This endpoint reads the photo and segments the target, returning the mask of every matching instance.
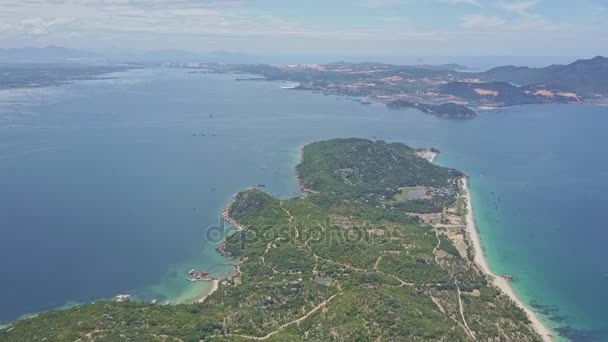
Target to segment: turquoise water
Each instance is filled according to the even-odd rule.
[[[469,135],[477,133],[473,142],[461,139],[457,146],[451,147],[438,159],[439,163],[456,167],[466,172],[472,177],[471,184],[476,217],[490,265],[496,274],[515,274],[518,280],[513,285],[517,293],[555,329],[568,339],[576,341],[608,341],[608,295],[606,291],[608,284],[608,252],[605,247],[608,237],[604,213],[608,198],[608,157],[604,150],[603,126],[607,123],[608,108],[559,105],[554,106],[529,106],[512,109],[509,113],[467,124]]]
[[[479,119],[466,121],[438,119],[413,110],[390,110],[379,104],[364,106],[342,98],[281,89],[282,83],[235,82],[235,75],[190,74],[183,70],[149,69],[117,74],[118,80],[90,81],[57,87],[0,92],[0,232],[3,246],[0,250],[0,322],[8,322],[22,315],[127,293],[144,300],[191,302],[204,293],[206,284],[188,282],[186,273],[190,268],[207,269],[220,278],[234,271],[217,253],[205,234],[206,228],[218,224],[222,208],[237,191],[249,186],[265,185],[264,190],[282,197],[298,194],[293,173],[300,146],[315,140],[353,136],[404,142],[417,147],[437,147],[443,151],[438,163],[458,168],[470,175],[477,219],[490,264],[496,272],[517,275],[516,291],[557,329],[572,340],[599,341],[607,339],[608,298],[606,292],[608,251],[603,247],[608,241],[602,210],[608,203],[608,158],[601,148],[606,144],[602,129],[608,125],[608,108],[564,105],[527,106],[483,114]]]

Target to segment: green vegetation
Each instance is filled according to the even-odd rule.
[[[437,166],[415,155],[416,150],[402,144],[387,143],[382,141],[374,142],[362,139],[329,140],[311,144],[304,148],[304,159],[297,169],[303,187],[320,193],[312,195],[317,200],[325,204],[345,201],[390,209],[415,212],[439,212],[454,202],[458,193],[457,180],[463,175],[458,171]],[[405,187],[426,187],[433,199],[394,203],[392,199]]]
[[[440,237],[440,243],[439,248],[444,251],[454,256],[455,257],[459,258],[461,257],[459,252],[450,240],[444,237]]]
[[[465,199],[464,197],[459,197],[461,198],[458,198],[456,203],[455,205],[455,209],[458,216],[465,217],[467,213],[467,211]]]
[[[404,341],[540,341],[529,326],[526,315],[506,296],[488,285],[488,281],[475,265],[460,253],[452,241],[413,213],[441,213],[457,201],[460,172],[434,165],[416,155],[416,151],[404,145],[355,139],[339,139],[311,144],[305,147],[298,172],[302,185],[312,192],[306,197],[281,200],[257,190],[247,190],[237,195],[228,212],[244,229],[227,238],[226,248],[239,262],[236,278],[225,281],[203,304],[193,305],[163,306],[135,303],[102,302],[44,314],[38,317],[17,322],[7,329],[0,330],[0,341],[201,341],[243,341],[257,339],[272,341],[374,341],[379,340]],[[431,200],[404,201],[397,206],[392,199],[401,187],[425,186],[433,195]]]
[[[205,69],[226,73],[245,73],[262,76],[248,79],[252,81],[269,80],[280,80],[298,83],[294,89],[313,91],[336,95],[363,98],[354,100],[364,104],[369,104],[374,100],[386,104],[392,108],[416,108],[425,113],[442,117],[457,118],[473,118],[477,116],[476,110],[483,110],[484,106],[497,107],[531,104],[554,103],[579,103],[586,100],[605,102],[608,92],[608,58],[597,57],[589,60],[578,60],[568,65],[554,65],[544,68],[536,68],[507,66],[499,67],[483,72],[463,72],[454,65],[447,65],[435,67],[423,66],[404,66],[376,63],[334,63],[313,67],[306,65],[293,66],[267,65],[204,65]]]
[[[424,191],[426,193],[426,189],[422,187],[419,188],[415,187],[404,187],[400,189],[400,192],[395,195],[394,198],[395,201],[400,202],[408,201],[414,199],[411,197],[416,197]]]
[[[543,85],[556,90],[573,92],[584,97],[594,97],[599,94],[604,95],[608,95],[608,85],[605,80],[608,75],[608,58],[598,56],[592,59],[584,60],[579,60],[567,65],[554,65],[543,68],[518,67],[512,66],[498,67],[485,72],[481,75],[485,80],[508,82],[525,86]]]
[[[488,100],[494,103],[504,106],[509,106],[527,104],[535,104],[542,103],[547,101],[546,97],[541,96],[537,96],[523,88],[517,87],[509,83],[505,82],[475,83],[465,82],[453,82],[440,86],[439,91],[443,94],[452,95],[464,99],[476,101]]]
[[[414,102],[402,99],[398,99],[387,104],[389,108],[415,108],[425,113],[435,115],[440,117],[461,118],[472,118],[477,117],[477,113],[473,110],[465,105],[452,103],[433,104]]]

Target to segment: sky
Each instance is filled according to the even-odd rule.
[[[178,49],[203,52],[219,49],[246,53],[317,54],[375,54],[540,56],[583,56],[608,55],[608,0],[226,0],[0,0],[0,48],[57,45],[98,51],[106,49]]]

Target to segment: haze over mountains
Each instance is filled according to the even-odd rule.
[[[493,81],[508,82],[523,86],[527,86],[539,84],[565,89],[577,89],[587,95],[591,95],[595,93],[607,94],[608,92],[608,58],[599,56],[589,60],[579,60],[567,65],[553,65],[543,68],[518,67],[512,66],[498,67],[484,72],[486,79]]]
[[[566,65],[556,64],[540,68],[533,68],[526,66],[500,66],[481,72],[463,72],[468,68],[457,63],[433,65],[426,62],[408,66],[404,63],[387,64],[375,62],[341,62],[325,64],[316,69],[307,64],[284,63],[287,68],[267,63],[258,62],[261,57],[223,50],[201,53],[171,49],[147,51],[125,50],[118,50],[103,54],[55,46],[48,46],[43,48],[33,47],[6,49],[0,49],[0,61],[50,63],[63,62],[85,62],[135,63],[149,65],[168,64],[179,67],[202,66],[206,63],[217,63],[226,65],[234,71],[259,75],[268,80],[289,80],[303,83],[314,79],[324,84],[319,85],[323,90],[338,80],[356,80],[370,82],[389,82],[392,88],[397,81],[409,85],[412,78],[424,81],[428,78],[436,78],[439,88],[427,88],[424,92],[437,93],[448,99],[454,97],[477,105],[504,106],[553,102],[581,102],[585,100],[604,98],[608,95],[608,59],[600,56],[590,59],[581,59]],[[348,83],[347,87],[349,95],[378,95],[378,87],[371,88],[369,94],[364,92],[352,93],[352,84]],[[423,89],[412,90],[399,88],[398,94],[420,93]],[[406,98],[405,105],[408,101],[425,102]],[[366,70],[376,70],[373,74],[367,74]],[[314,85],[310,89],[316,89]]]
[[[459,67],[463,65],[470,69],[484,71],[502,65],[510,65],[534,67],[541,68],[551,64],[567,64],[581,57],[547,56],[475,56],[458,55],[450,56],[391,55],[372,53],[366,55],[360,54],[310,54],[270,53],[266,54],[237,52],[228,50],[220,49],[207,52],[198,52],[176,49],[142,50],[119,48],[89,51],[51,45],[43,47],[0,48],[0,61],[73,61],[107,61],[130,62],[164,62],[187,63],[193,62],[206,63],[239,64],[325,64],[338,61],[359,62],[374,62],[398,65],[421,65],[432,66],[452,64],[460,66],[453,69],[463,70]]]
[[[471,74],[470,79],[447,83],[439,87],[440,94],[453,96],[470,101],[499,103],[505,106],[554,102],[573,103],[596,99],[605,99],[608,94],[608,58],[599,56],[592,59],[578,60],[567,65],[553,65],[543,68],[537,68],[506,66],[494,68],[485,72]]]
[[[102,53],[86,51],[51,45],[46,47],[5,48],[0,50],[0,61],[23,62],[56,61],[104,61],[127,62],[143,62],[150,63],[173,62],[183,63],[194,62],[225,63],[248,63],[248,54],[220,50],[212,51],[208,53],[199,53],[181,50],[171,49],[144,51],[118,49],[114,51]]]
[[[49,61],[56,60],[54,61],[75,60],[93,60],[100,59],[102,56],[96,53],[51,45],[43,48],[36,47],[10,48],[0,49],[0,61]]]
[[[336,62],[325,64],[312,64],[291,62],[279,64],[259,62],[261,56],[255,56],[222,50],[202,53],[171,49],[147,51],[117,50],[104,54],[53,46],[41,48],[32,47],[0,50],[0,61],[25,63],[30,62],[51,64],[100,63],[134,63],[138,66],[145,65],[151,66],[166,65],[174,67],[201,68],[215,72],[243,73],[261,76],[263,80],[278,80],[298,82],[298,89],[322,91],[341,95],[382,98],[384,102],[398,101],[392,103],[396,108],[401,106],[421,108],[417,103],[423,104],[423,110],[435,113],[435,109],[442,109],[442,116],[475,117],[473,108],[492,108],[528,104],[553,103],[579,103],[585,101],[606,102],[608,95],[608,58],[599,56],[591,59],[581,59],[566,65],[556,64],[540,68],[532,68],[528,66],[502,66],[479,72],[467,71],[467,67],[456,63],[435,65],[428,63],[409,64],[401,63],[388,64],[376,62]],[[21,85],[36,85],[68,80],[72,78],[59,77],[52,80],[38,80],[26,72],[20,81],[4,81],[4,87],[13,87]],[[470,108],[456,108],[449,103],[456,103]]]

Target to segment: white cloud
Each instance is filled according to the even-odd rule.
[[[468,15],[463,18],[462,23],[462,27],[469,29],[494,29],[503,27],[507,22],[507,21],[501,18],[496,16],[474,15]]]
[[[509,32],[532,33],[548,32],[561,33],[572,32],[585,32],[589,28],[566,24],[556,24],[539,15],[529,14],[524,16],[508,19],[497,16],[473,15],[469,15],[462,18],[462,27],[468,30],[481,32],[486,31],[496,32],[497,31]],[[526,39],[523,35],[521,38]]]
[[[263,11],[250,0],[6,0],[0,0],[0,45],[11,46],[54,44],[80,48],[117,47],[150,48],[177,48],[204,51],[220,48],[256,52],[284,51],[310,53],[332,51],[389,52],[406,51],[410,53],[427,51],[466,52],[489,49],[510,51],[522,46],[534,48],[540,42],[562,40],[590,28],[574,28],[556,24],[535,13],[537,1],[511,0],[432,0],[433,6],[443,6],[448,13],[473,9],[478,12],[462,17],[460,23],[451,24],[444,16],[429,25],[420,25],[414,10],[418,10],[422,18],[431,13],[421,13],[430,6],[416,7],[421,2],[413,0],[328,0],[329,10],[338,10],[343,6],[369,6],[383,7],[378,10],[369,10],[367,17],[350,25],[324,24],[305,18],[282,18],[273,10]],[[390,6],[409,5],[402,12]],[[575,37],[589,37],[586,31]],[[595,25],[606,32],[605,25]],[[579,41],[573,37],[569,41]]]
[[[376,8],[399,5],[406,3],[404,0],[366,0],[362,5],[366,7]]]
[[[508,12],[520,15],[530,15],[530,10],[540,2],[540,0],[501,0],[501,8]]]
[[[479,0],[442,0],[442,2],[450,3],[455,4],[466,4],[471,5],[480,6],[480,4]]]
[[[462,27],[467,29],[490,30],[496,30],[516,32],[535,32],[539,31],[548,32],[563,32],[571,30],[577,31],[581,29],[571,25],[563,24],[555,24],[543,16],[532,11],[534,7],[540,3],[540,0],[500,0],[499,8],[505,12],[502,16],[478,14],[468,15],[462,18]]]
[[[49,20],[38,17],[34,18],[29,18],[21,20],[16,27],[18,32],[31,36],[41,36],[49,34],[50,32],[58,26],[68,23],[72,21],[72,19],[64,18],[58,18]]]
[[[58,33],[64,34],[95,32],[147,32],[191,34],[225,30],[227,26],[234,26],[244,31],[254,28],[257,19],[233,13],[243,2],[239,0],[218,0],[198,1],[174,0],[167,6],[168,1],[152,0],[148,1],[120,0],[80,0],[28,2],[17,0],[3,0],[0,4],[0,36],[40,36]],[[65,18],[66,14],[79,20]]]

